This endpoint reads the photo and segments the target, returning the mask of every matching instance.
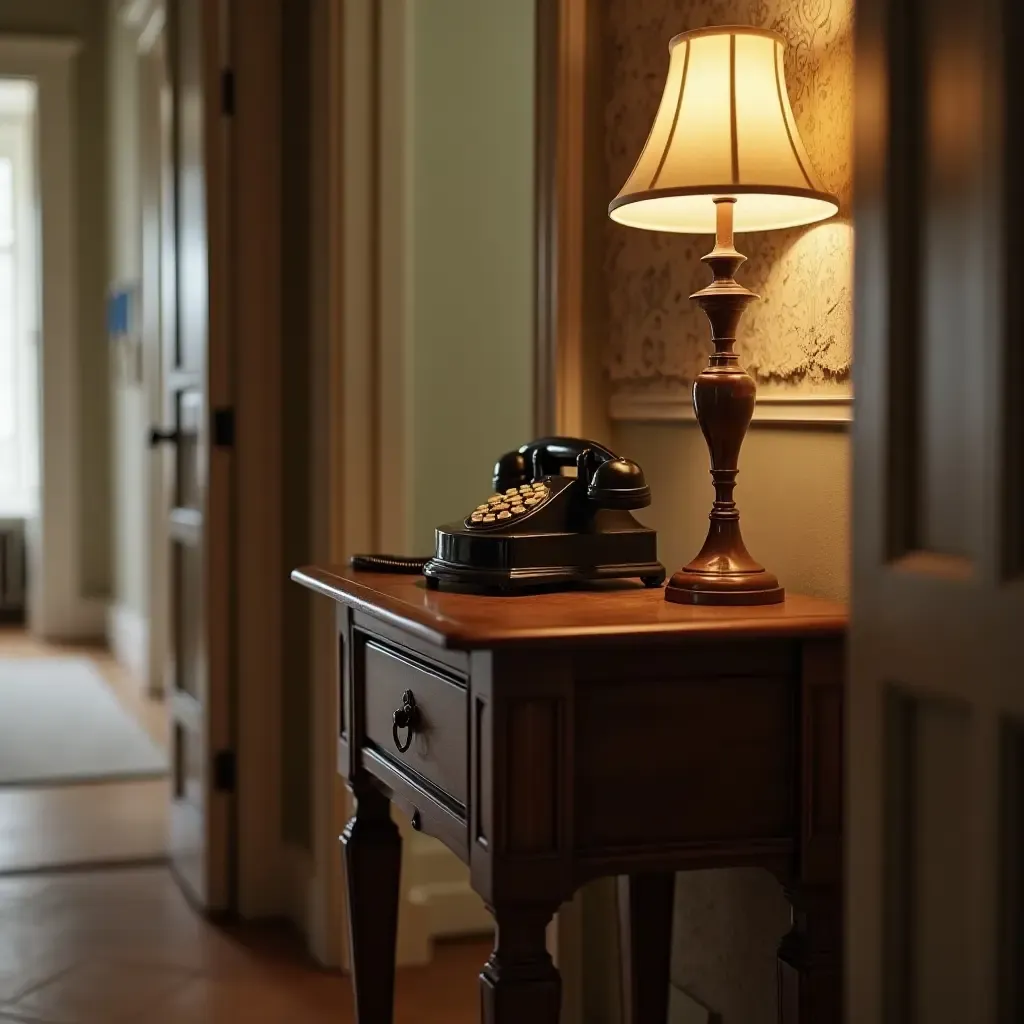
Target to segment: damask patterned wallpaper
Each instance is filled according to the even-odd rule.
[[[853,241],[850,220],[853,112],[853,0],[604,0],[607,83],[605,118],[605,148],[608,200],[619,192],[643,146],[660,97],[668,64],[668,40],[680,31],[715,24],[751,24],[778,30],[786,39],[786,78],[795,115],[805,146],[826,187],[840,197],[840,215],[813,227],[737,235],[737,248],[748,257],[737,277],[763,299],[749,307],[741,324],[738,348],[743,363],[759,382],[759,393],[790,392],[843,395],[849,393],[852,352],[852,281]],[[614,390],[682,390],[706,363],[710,346],[707,319],[687,297],[710,281],[710,273],[699,259],[714,245],[711,237],[648,232],[607,222],[605,267],[609,314],[607,364]]]

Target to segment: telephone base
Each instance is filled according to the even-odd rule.
[[[608,580],[639,578],[645,587],[661,587],[667,575],[665,568],[658,562],[597,566],[543,566],[507,569],[470,567],[432,558],[423,570],[428,589],[437,589],[442,583],[479,593],[504,595],[544,589],[551,589]]]

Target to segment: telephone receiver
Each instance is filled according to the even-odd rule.
[[[487,593],[506,593],[540,587],[555,588],[603,580],[636,577],[649,587],[662,585],[666,573],[656,556],[656,533],[635,520],[630,512],[651,505],[651,491],[638,464],[589,439],[551,436],[538,439],[499,457],[493,472],[494,492],[461,521],[442,525],[435,532],[435,554],[422,568],[428,587],[450,584]],[[575,477],[561,473],[575,466]]]
[[[620,457],[596,442],[583,439],[553,436],[539,439],[502,456],[495,465],[493,479],[495,491],[503,493],[508,489],[560,474],[561,469],[576,466],[576,478],[585,488],[586,498],[598,507],[630,510],[648,507],[651,502],[651,493],[641,468],[633,461]]]

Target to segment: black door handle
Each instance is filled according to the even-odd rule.
[[[155,447],[162,443],[172,443],[176,444],[179,441],[180,433],[176,428],[166,429],[167,430],[156,427],[151,427],[149,433],[149,443],[150,447]]]

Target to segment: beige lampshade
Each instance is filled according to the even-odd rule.
[[[663,95],[647,143],[623,188],[608,208],[612,220],[639,228],[687,233],[715,232],[714,196],[735,196],[735,230],[739,232],[789,227],[823,220],[838,212],[838,200],[822,187],[800,139],[785,84],[783,57],[784,38],[772,31],[746,26],[722,26],[695,30],[675,36],[670,43],[670,63]]]

